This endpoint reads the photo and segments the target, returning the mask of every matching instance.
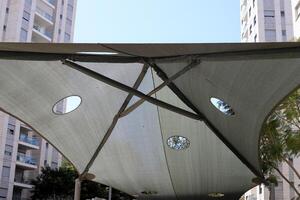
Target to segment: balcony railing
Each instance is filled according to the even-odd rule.
[[[45,0],[48,2],[54,6],[55,6],[56,2],[56,0]]]
[[[19,139],[20,141],[33,145],[37,146],[39,145],[39,141],[38,139],[33,137],[29,137],[25,134],[22,134],[21,132]]]
[[[32,165],[36,165],[37,163],[36,159],[32,158],[31,156],[27,156],[23,154],[19,153],[17,155],[17,161],[19,161],[19,162]]]
[[[50,14],[42,10],[41,8],[37,7],[36,10],[36,12],[50,21],[53,22],[53,16]]]
[[[36,25],[36,23],[33,27],[33,28],[42,34],[46,36],[51,39],[52,37],[52,32],[48,31],[43,27],[39,25]]]
[[[14,181],[15,182],[25,184],[31,185],[32,181],[32,180],[25,179],[23,178],[18,178],[20,177],[16,178],[15,176]]]

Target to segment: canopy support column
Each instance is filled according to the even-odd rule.
[[[78,177],[75,181],[75,187],[74,196],[74,200],[80,200],[81,188],[81,179],[79,178]]]
[[[112,187],[110,185],[109,188],[108,200],[111,200],[112,198]]]

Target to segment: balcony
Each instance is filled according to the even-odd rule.
[[[15,180],[14,185],[16,187],[18,187],[24,189],[32,189],[34,186],[29,183],[31,182],[16,182]]]
[[[31,189],[35,186],[32,185],[30,180],[26,180],[23,178],[15,178],[14,182],[14,186],[19,187],[23,189]]]
[[[18,167],[26,170],[26,169],[30,170],[31,169],[37,169],[37,163],[36,159],[35,159],[30,156],[25,155],[21,153],[18,153],[17,156],[16,164]]]
[[[242,0],[241,3],[241,11],[242,13],[247,6],[247,0]]]
[[[49,6],[54,9],[56,5],[56,0],[42,0],[43,2]]]
[[[52,32],[46,29],[46,28],[36,24],[34,24],[33,29],[33,34],[32,38],[34,42],[51,42],[52,34]]]
[[[39,17],[45,22],[51,25],[53,25],[53,19],[54,19],[53,15],[50,14],[42,9],[43,8],[37,7],[36,10],[36,15]]]
[[[19,139],[19,143],[20,147],[21,147],[25,149],[39,149],[39,142],[38,138],[32,137],[27,136],[27,134],[21,133],[20,134]]]

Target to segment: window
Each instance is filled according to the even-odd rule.
[[[259,194],[262,194],[262,188],[260,184],[259,187]]]
[[[53,169],[57,169],[58,167],[58,163],[53,161],[51,163],[51,168]]]
[[[73,15],[73,6],[70,4],[68,4],[67,7],[67,17],[71,19],[72,19]]]
[[[29,21],[23,18],[22,21],[22,28],[25,30],[27,30],[29,26]]]
[[[29,27],[30,13],[26,11],[23,12],[22,24],[22,28],[26,31],[28,28]],[[27,36],[26,35],[26,39],[25,42],[27,40]]]
[[[69,42],[71,38],[70,34],[66,33],[65,32],[64,40],[65,42]]]
[[[72,24],[72,20],[68,18],[66,20],[66,24],[71,26]]]
[[[296,21],[297,21],[300,15],[300,3],[298,3],[298,4],[295,8]]]
[[[32,4],[32,0],[25,0],[26,5],[27,4],[31,4],[30,5]]]
[[[254,37],[254,42],[257,42],[257,33]]]
[[[264,10],[264,17],[270,17],[274,18],[275,17],[275,13],[274,10]]]
[[[6,188],[2,188],[1,186],[0,191],[0,198],[6,199],[7,193],[8,193],[8,189]]]
[[[64,18],[63,17],[62,13],[61,15],[60,13],[60,19]]]
[[[4,154],[8,156],[11,156],[12,155],[13,147],[12,145],[7,145],[6,143],[5,148],[5,150]]]
[[[68,12],[72,13],[73,11],[73,6],[70,4],[68,4],[67,8],[67,12]]]
[[[252,34],[252,25],[250,25],[249,32],[250,30],[250,34]]]
[[[276,31],[272,29],[268,29],[270,30],[266,30],[265,33],[265,40],[268,42],[275,42],[276,40]]]
[[[24,11],[23,14],[23,19],[27,20],[28,22],[30,19],[30,13],[26,11]]]
[[[286,36],[286,30],[282,30],[282,36]]]
[[[285,16],[285,12],[283,11],[281,11],[281,17],[284,17]]]
[[[8,156],[11,156],[12,154],[12,152],[10,152],[6,150],[5,150],[4,154]]]
[[[3,31],[6,31],[7,26],[5,24],[3,27]]]
[[[8,130],[7,130],[9,134],[14,135],[15,126],[10,124],[8,124]]]
[[[27,40],[27,35],[28,31],[23,28],[21,28],[21,34],[20,38],[21,42],[26,42]]]
[[[10,173],[10,167],[3,166],[2,173],[2,177],[9,177]]]
[[[251,17],[251,6],[249,9],[249,17]]]
[[[253,0],[253,9],[255,6],[255,1],[257,0]]]
[[[9,12],[9,8],[7,6],[6,11],[7,15]]]
[[[254,16],[253,23],[255,26],[257,21],[256,19],[256,16]]]

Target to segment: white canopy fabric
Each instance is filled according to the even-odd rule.
[[[30,44],[0,43],[0,106],[3,111],[11,114],[25,122],[52,144],[73,163],[80,175],[84,176],[87,172],[95,175],[94,181],[109,185],[141,199],[210,199],[209,194],[214,193],[225,194],[221,199],[237,199],[246,191],[255,185],[251,179],[258,177],[263,181],[260,167],[258,147],[261,128],[264,121],[275,105],[298,86],[300,82],[300,43],[224,44]],[[83,100],[77,110],[64,115],[57,115],[51,111],[56,102],[70,95],[79,95]],[[190,142],[189,148],[182,150],[175,150],[168,147],[166,139],[175,135],[185,136]],[[224,115],[209,102],[211,97],[219,98],[231,106],[235,114],[231,116]],[[137,102],[141,97],[147,100],[131,112],[121,115],[124,110]],[[146,95],[165,81],[166,86],[150,96]],[[106,55],[113,51],[116,55]]]

